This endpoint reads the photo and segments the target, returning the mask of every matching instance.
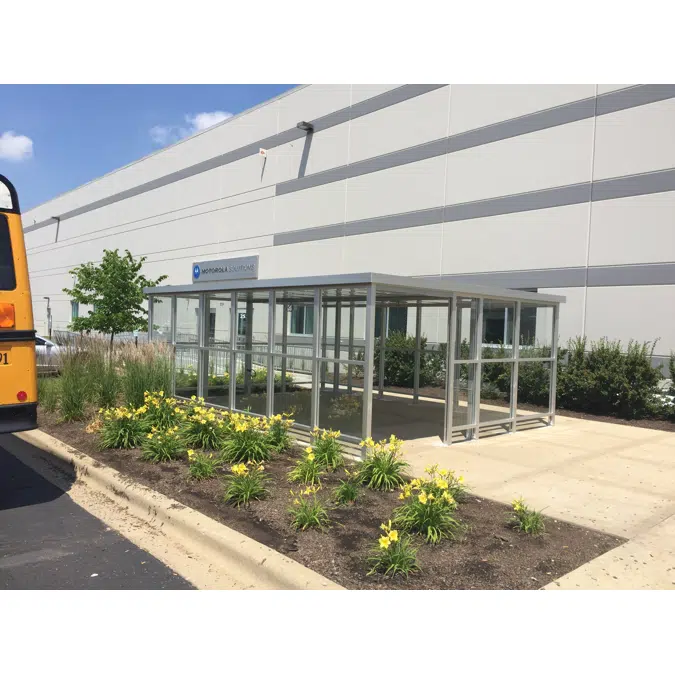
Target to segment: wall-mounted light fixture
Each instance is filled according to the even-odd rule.
[[[297,128],[307,132],[313,132],[314,128],[313,124],[305,121],[300,121],[296,126]]]

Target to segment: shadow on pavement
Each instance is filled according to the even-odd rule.
[[[34,457],[44,455],[45,462],[49,461],[53,466],[55,460],[44,452],[13,435],[0,435],[0,511],[49,502],[57,499],[64,494],[64,490],[50,482],[34,470],[27,466],[6,448],[11,448],[15,454],[20,456],[22,452],[29,453]],[[59,472],[63,485],[68,489],[75,480],[75,475],[71,468],[64,464],[59,466]]]

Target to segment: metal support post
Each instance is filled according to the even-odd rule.
[[[336,302],[335,330],[334,343],[333,358],[340,359],[341,353],[341,321],[342,303],[339,298]],[[334,362],[333,375],[333,390],[336,395],[339,391],[340,381],[340,365],[338,362]],[[338,291],[338,299],[339,297],[339,289]]]
[[[148,342],[153,342],[153,327],[154,309],[153,304],[154,296],[150,295],[148,298]]]
[[[244,386],[244,396],[250,396],[252,392],[252,370],[253,360],[251,352],[253,345],[253,322],[254,308],[251,293],[248,293],[246,301],[246,325],[245,348],[247,352],[245,355]]]
[[[349,351],[348,356],[349,360],[355,359],[354,350],[354,333],[355,311],[355,301],[350,299],[349,318],[349,328],[348,349]],[[349,394],[351,394],[353,385],[352,380],[353,375],[351,363],[348,367],[347,380],[347,389]]]
[[[322,313],[321,290],[317,287],[314,291],[314,320],[312,342],[312,385],[311,408],[311,424],[312,428],[318,427],[319,423],[320,387],[320,363],[319,358],[321,347],[321,333]]]
[[[550,362],[551,368],[549,402],[549,425],[555,425],[556,404],[557,372],[558,350],[559,322],[559,304],[553,305],[553,330],[551,352],[552,358]]]
[[[364,439],[372,436],[373,381],[374,361],[374,354],[376,299],[376,288],[374,284],[367,286],[366,307],[365,341],[364,350],[364,371],[363,394],[362,438]]]
[[[198,335],[198,343],[199,347],[198,354],[198,397],[206,397],[208,392],[209,359],[208,344],[208,326],[209,302],[205,293],[199,295]]]
[[[480,434],[479,430],[482,376],[482,352],[483,330],[483,316],[484,302],[481,297],[478,302],[478,310],[476,319],[475,340],[475,348],[478,360],[475,368],[474,385],[474,402],[473,421],[475,425],[472,436],[473,440],[478,440]]]
[[[413,398],[413,403],[418,403],[419,399],[420,376],[421,358],[421,345],[422,313],[422,304],[419,299],[417,302],[416,315],[415,336],[414,371]]]
[[[322,357],[327,358],[327,343],[328,321],[328,304],[326,301],[322,306],[322,310],[323,314],[322,318],[322,322],[321,345],[322,343],[321,353]],[[325,389],[327,376],[327,363],[323,360],[320,365],[320,377],[321,381],[320,384],[321,390]]]
[[[171,296],[170,303],[170,336],[172,357],[171,370],[171,395],[175,397],[176,389],[176,344],[177,322],[177,296]]]
[[[236,384],[237,368],[236,353],[235,349],[238,341],[238,321],[237,298],[237,292],[231,292],[231,307],[230,326],[231,344],[229,372],[229,409],[234,410],[236,406]]]
[[[284,302],[282,306],[283,321],[282,332],[282,354],[287,354],[288,330],[288,303]],[[287,359],[284,355],[281,360],[282,365],[281,370],[281,392],[286,393],[286,385]]]
[[[266,409],[266,417],[272,417],[274,408],[274,385],[275,381],[274,360],[275,322],[276,294],[274,290],[269,291],[268,305],[268,318],[267,371],[267,386]]]
[[[378,382],[379,390],[378,394],[379,398],[384,398],[385,357],[385,351],[386,335],[388,324],[389,307],[383,306],[380,313],[380,346],[379,371]]]
[[[516,301],[512,345],[513,355],[514,361],[512,365],[512,373],[510,402],[511,432],[514,433],[517,431],[517,426],[516,421],[518,401],[518,391],[520,340],[521,301]]]
[[[457,328],[457,316],[458,312],[456,296],[453,294],[448,307],[448,337],[446,353],[446,399],[443,442],[449,446],[452,442],[452,435],[455,389],[455,371]]]

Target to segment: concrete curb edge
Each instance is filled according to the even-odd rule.
[[[220,557],[229,573],[240,582],[242,588],[289,590],[339,590],[341,586],[273,549],[250,538],[181,503],[136,482],[132,479],[86,454],[39,430],[14,434],[19,438],[45,451],[74,470],[77,479],[87,484],[95,491],[104,493],[109,499],[170,537],[196,542],[211,554]]]

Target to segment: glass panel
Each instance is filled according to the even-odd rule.
[[[308,368],[304,368],[301,359],[274,356],[275,381],[274,414],[286,413],[292,416],[296,423],[307,426],[311,426],[311,361]],[[282,379],[282,372],[285,373],[285,384]]]
[[[197,394],[198,366],[198,356],[199,350],[195,347],[185,347],[177,346],[175,357],[175,395],[188,398]]]
[[[483,362],[481,369],[481,402],[479,423],[498,421],[510,417],[511,383],[513,363],[495,363]]]
[[[13,203],[12,196],[7,185],[0,181],[0,209],[4,209],[9,210],[14,208]]]
[[[230,348],[231,304],[231,293],[223,293],[221,294],[209,294],[207,297],[209,301],[209,329],[208,341],[209,345],[226,348]]]
[[[518,388],[517,415],[527,415],[539,412],[549,412],[549,399],[551,380],[551,362],[520,362],[518,372]]]
[[[187,344],[198,344],[199,308],[199,301],[198,296],[183,296],[177,297],[176,326],[176,342]]]
[[[205,400],[210,403],[216,404],[225,407],[229,407],[229,378],[230,352],[209,350],[208,377],[205,390]]]
[[[551,353],[553,334],[553,307],[538,306],[522,303],[521,308],[520,331],[521,357],[549,357]]]
[[[237,348],[258,351],[267,351],[268,343],[268,335],[269,295],[267,291],[258,291],[254,292],[241,292],[237,294],[238,331],[237,342]]]
[[[236,394],[234,407],[238,410],[252,412],[261,415],[266,415],[267,383],[267,377],[266,358],[261,355],[236,353]]]
[[[511,358],[513,354],[513,330],[515,314],[515,303],[496,300],[484,300],[483,307],[483,342],[482,359],[499,358]]]
[[[13,290],[16,286],[16,282],[9,225],[7,217],[0,213],[0,290]],[[0,190],[7,187],[0,182]],[[9,193],[7,189],[8,199],[9,203]],[[2,203],[0,200],[0,208],[2,208]]]
[[[153,330],[152,339],[156,341],[167,342],[171,342],[171,297],[164,297],[152,296],[153,308]],[[72,301],[71,303],[71,313],[74,308]]]
[[[336,391],[329,389],[321,392],[319,411],[319,426],[324,429],[338,430],[343,434],[358,437],[362,436],[363,392],[349,392],[344,387]],[[343,369],[346,373],[346,364],[340,364]]]
[[[478,313],[478,300],[469,298],[457,298],[457,328],[455,358],[464,360],[477,358],[475,339],[477,317]]]
[[[455,365],[454,376],[454,395],[453,416],[452,423],[453,427],[463,426],[475,423],[475,400],[474,396],[475,388],[475,378],[476,364]]]

